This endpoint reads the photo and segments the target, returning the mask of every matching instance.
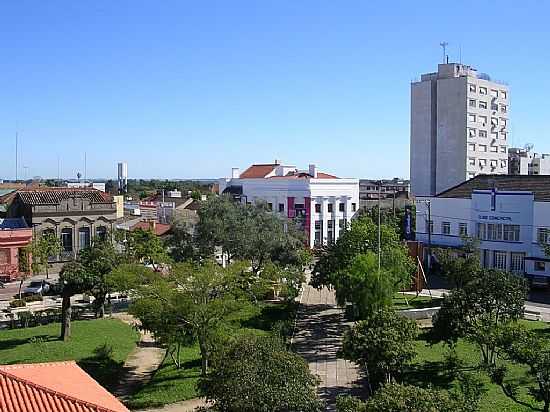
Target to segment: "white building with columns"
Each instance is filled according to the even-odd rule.
[[[318,171],[316,165],[309,165],[308,170],[300,170],[295,166],[283,165],[276,161],[271,164],[254,164],[240,174],[239,168],[233,168],[231,178],[222,178],[219,182],[220,193],[228,193],[246,203],[254,203],[260,201],[266,202],[268,207],[275,212],[298,222],[305,232],[310,247],[325,245],[334,242],[349,223],[359,208],[359,179],[341,178]]]

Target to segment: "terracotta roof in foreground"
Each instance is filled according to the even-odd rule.
[[[474,190],[491,190],[494,186],[497,190],[504,191],[515,191],[532,192],[536,201],[550,202],[550,175],[479,175],[471,179],[438,194],[437,197],[444,198],[471,198]]]
[[[7,365],[0,365],[0,411],[5,412],[130,412],[126,407],[85,372],[73,361],[33,364]]]

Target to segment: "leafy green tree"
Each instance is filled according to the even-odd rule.
[[[526,365],[529,373],[537,384],[537,388],[531,388],[528,392],[535,400],[543,403],[543,411],[546,412],[550,411],[550,340],[544,338],[520,326],[516,326],[506,330],[503,334],[503,338],[501,342],[501,346],[508,359],[516,363]],[[517,388],[504,382],[504,378],[506,370],[503,368],[496,368],[493,372],[492,377],[495,382],[500,385],[506,395],[518,403],[523,404],[516,396]]]
[[[202,393],[209,400],[213,401],[215,410],[226,412],[287,412],[291,411],[312,412],[321,411],[321,405],[316,393],[317,378],[310,372],[308,365],[300,356],[288,351],[281,340],[274,337],[267,336],[263,337],[245,335],[240,337],[232,343],[216,358],[212,372],[201,380],[199,385]]]
[[[367,319],[357,322],[344,336],[342,353],[346,358],[355,362],[365,370],[369,384],[376,386],[382,383],[389,383],[393,382],[406,363],[413,359],[416,353],[414,341],[418,334],[418,328],[415,322],[389,309],[383,309],[373,313]]]
[[[400,285],[396,282],[394,277],[385,269],[378,270],[378,256],[372,252],[368,252],[355,256],[348,268],[343,269],[342,273],[335,277],[335,284],[336,298],[339,305],[343,306],[348,302],[353,302],[354,316],[359,319],[364,319],[371,313],[391,305],[393,296]]]
[[[431,389],[426,389],[415,386],[392,383],[386,383],[367,402],[362,405],[358,403],[359,409],[354,409],[358,412],[378,412],[382,411],[387,412],[465,412],[464,404],[454,398],[446,391]],[[340,408],[337,412],[352,412],[353,409],[346,409]]]
[[[166,275],[155,273],[148,276],[138,273],[139,281],[126,279],[125,283],[136,285],[133,291],[134,299],[129,311],[139,318],[145,328],[151,330],[158,339],[168,344],[173,343],[179,344],[190,339],[198,341],[201,354],[203,376],[207,373],[209,361],[213,351],[218,332],[228,323],[231,316],[250,304],[244,297],[236,279],[249,264],[236,262],[225,269],[212,262],[207,261],[200,265],[189,263],[180,263],[172,265],[170,273]]]
[[[80,251],[77,259],[89,276],[93,281],[93,285],[89,291],[94,297],[94,308],[96,317],[104,317],[105,308],[105,300],[108,292],[109,292],[106,281],[106,276],[120,263],[120,257],[115,248],[109,236],[104,239],[98,237],[94,238],[90,246]]]
[[[292,221],[287,220],[268,210],[265,204],[247,205],[235,202],[226,196],[216,197],[202,203],[199,212],[199,220],[196,237],[202,257],[211,256],[216,246],[222,247],[222,252],[227,255],[230,261],[234,259],[249,260],[254,273],[258,274],[267,262],[273,261],[282,266],[293,265],[302,265],[304,257],[304,237],[295,228]]]
[[[415,268],[406,248],[402,243],[394,227],[382,224],[380,230],[381,247],[380,272],[378,268],[378,228],[369,217],[363,217],[358,220],[352,222],[350,229],[344,232],[337,241],[323,252],[315,266],[311,284],[315,287],[329,286],[335,288],[339,304],[352,303],[354,307],[354,312],[361,317],[368,316],[369,307],[377,307],[388,302],[388,295],[401,289],[410,283],[412,274]],[[377,301],[368,301],[375,298]]]
[[[191,260],[197,260],[199,257],[199,251],[191,233],[185,222],[177,220],[172,225],[169,237],[166,242],[168,253],[175,262],[181,262]]]
[[[444,299],[438,314],[434,317],[432,338],[436,341],[442,340],[451,343],[463,337],[477,345],[480,350],[484,365],[495,365],[497,352],[500,337],[504,326],[523,317],[524,309],[524,302],[527,295],[527,286],[524,279],[510,273],[491,269],[484,269],[479,271],[479,276],[465,285],[462,289],[453,290]]]
[[[93,288],[95,281],[95,276],[88,271],[86,269],[79,261],[72,261],[64,265],[60,273],[59,281],[62,286],[62,309],[61,313],[62,317],[60,338],[65,341],[69,341],[71,334],[71,319],[72,313],[71,302],[70,300],[73,295],[91,290]]]
[[[31,255],[31,268],[34,274],[38,274],[45,270],[47,279],[49,276],[49,263],[48,259],[53,256],[57,256],[62,250],[62,246],[60,241],[53,232],[47,231],[34,238],[28,248]]]
[[[439,248],[434,251],[440,266],[441,274],[452,284],[454,288],[463,288],[467,283],[477,279],[480,275],[481,267],[479,257],[479,251],[478,246],[475,240],[468,238],[463,238],[463,246],[458,249],[443,249]]]
[[[156,270],[157,270],[159,264],[166,263],[170,260],[163,241],[150,230],[144,230],[140,228],[125,233],[124,250],[126,256],[126,260],[130,262],[135,262],[149,264]]]

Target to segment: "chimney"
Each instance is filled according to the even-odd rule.
[[[312,164],[310,164],[309,167],[309,173],[313,178],[317,178],[317,170],[316,165]]]
[[[240,174],[240,169],[237,167],[233,167],[232,169],[232,173],[231,177],[234,179],[235,179],[239,178]]]

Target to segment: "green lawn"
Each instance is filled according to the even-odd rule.
[[[444,370],[443,364],[447,351],[447,347],[441,343],[430,347],[422,337],[417,342],[418,354],[414,363],[409,371],[405,374],[404,379],[406,383],[424,386],[430,384],[437,388],[446,389],[452,388],[456,383]],[[505,396],[500,387],[493,384],[487,378],[486,383],[487,392],[482,400],[480,412],[520,412],[538,410],[520,405]],[[521,385],[519,392],[519,399],[536,408],[541,408],[540,404],[533,403],[531,398],[526,395],[529,387],[534,385],[533,380],[527,376],[525,367],[509,363],[508,382]],[[457,349],[460,359],[465,362],[464,369],[473,371],[480,361],[479,353],[476,347],[468,342],[460,341]],[[542,322],[522,321],[529,328],[537,330],[550,338],[550,325]]]
[[[58,323],[22,329],[16,329],[0,331],[0,364],[6,364],[31,363],[70,360],[74,360],[99,382],[108,388],[117,381],[119,372],[127,356],[134,348],[139,338],[139,334],[127,324],[115,319],[95,319],[97,320],[72,321],[72,339],[68,342],[64,342],[58,339],[60,328]]]
[[[428,296],[419,295],[419,296],[397,292],[393,298],[393,308],[396,310],[413,309],[417,309],[430,307],[439,306],[442,299],[438,298],[432,298]]]
[[[189,346],[180,350],[180,360],[184,366],[178,370],[169,356],[165,359],[150,381],[138,390],[126,405],[133,409],[144,409],[199,397],[196,386],[200,377],[201,363],[198,345]],[[254,309],[250,308],[241,312],[232,319],[232,329],[229,333],[235,334],[244,333],[250,333],[265,334],[272,330],[277,322],[293,321],[296,307],[291,305],[268,303]]]

